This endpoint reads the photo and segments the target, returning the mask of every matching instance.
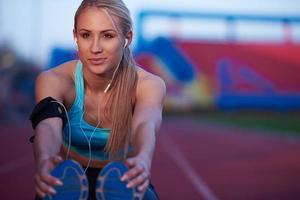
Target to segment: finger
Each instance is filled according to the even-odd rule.
[[[48,188],[47,184],[42,181],[38,173],[37,175],[36,173],[35,178],[35,183],[36,187],[38,187],[41,192],[45,193],[47,190],[47,186]]]
[[[54,177],[49,174],[43,173],[45,174],[42,174],[40,178],[41,178],[41,182],[42,181],[49,185],[55,185],[62,186],[63,184],[59,179]]]
[[[46,195],[46,193],[42,192],[38,186],[35,187],[36,193],[39,197],[43,199]]]
[[[56,165],[62,162],[63,160],[61,156],[56,155],[51,157],[52,162]]]
[[[43,186],[42,185],[41,181],[38,174],[35,174],[34,178],[35,184],[35,189],[37,194],[40,198],[44,198],[46,194],[46,193],[42,191]]]
[[[123,181],[131,180],[133,178],[137,176],[144,171],[144,167],[143,167],[140,165],[136,165],[135,167],[131,169],[122,176],[121,179]]]
[[[46,183],[42,181],[38,175],[37,174],[35,178],[36,186],[36,191],[40,193],[40,195],[43,195],[43,193],[45,194],[47,193],[52,195],[56,194],[56,192],[53,187],[52,187]]]
[[[142,192],[143,194],[147,188],[148,187],[150,182],[149,179],[147,179],[143,182],[145,183],[143,183],[139,186],[138,187],[138,191]]]
[[[56,190],[52,187],[51,186],[46,184],[42,182],[41,181],[39,185],[37,185],[37,187],[42,193],[49,194],[53,195],[56,194]]]
[[[147,174],[145,173],[146,172],[142,173],[133,179],[131,180],[130,181],[126,186],[128,188],[130,188],[138,186],[143,184],[148,178]]]

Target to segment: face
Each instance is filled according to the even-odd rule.
[[[103,9],[98,8],[94,7],[90,7],[83,10],[79,16],[77,20],[76,31],[74,31],[74,36],[77,40],[78,49],[78,53],[79,57],[83,64],[86,69],[90,72],[98,75],[111,76],[114,70],[120,62],[123,52],[123,48],[125,41],[125,37],[119,34],[115,27],[118,26],[118,22],[116,18],[114,18],[115,26],[114,25],[111,18],[107,15]]]

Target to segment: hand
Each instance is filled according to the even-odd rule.
[[[62,158],[59,156],[53,156],[49,158],[41,160],[38,164],[38,167],[37,172],[34,177],[35,183],[35,187],[37,195],[41,198],[43,198],[48,194],[54,195],[56,192],[52,186],[57,185],[62,186],[62,182],[58,179],[50,175],[51,170],[58,164],[62,162]]]
[[[128,164],[129,170],[129,171],[124,174],[121,178],[122,181],[129,181],[127,185],[128,188],[132,188],[137,186],[139,191],[143,193],[144,193],[149,184],[150,170],[151,163],[150,159],[145,156],[135,156],[137,157],[128,158],[126,161],[127,166]]]

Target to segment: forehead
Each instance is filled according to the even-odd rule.
[[[100,31],[110,29],[117,31],[116,29],[118,25],[118,19],[110,14],[102,8],[92,7],[87,7],[80,13],[77,19],[77,25],[76,25],[78,30],[83,29],[85,29],[93,31]]]

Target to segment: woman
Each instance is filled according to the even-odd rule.
[[[152,157],[155,145],[155,135],[161,123],[163,101],[166,90],[163,80],[137,66],[134,61],[129,47],[133,37],[131,21],[129,11],[121,0],[84,0],[76,12],[73,34],[78,48],[79,61],[70,61],[40,74],[36,81],[36,101],[40,103],[47,100],[50,105],[55,103],[63,106],[67,111],[66,117],[61,117],[47,113],[47,117],[43,117],[35,123],[35,134],[34,147],[37,169],[35,179],[37,195],[42,198],[47,194],[55,194],[53,186],[62,184],[59,180],[49,174],[53,168],[67,156],[79,162],[85,170],[89,181],[90,191],[89,199],[95,199],[95,182],[99,172],[109,161],[123,158],[130,170],[122,177],[122,181],[128,181],[128,187],[137,187],[142,192],[151,187],[149,180]],[[60,114],[62,109],[58,109]]]

